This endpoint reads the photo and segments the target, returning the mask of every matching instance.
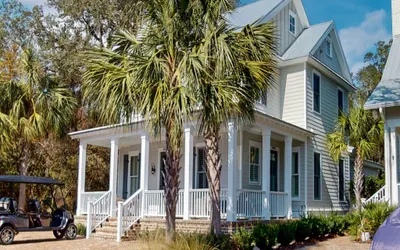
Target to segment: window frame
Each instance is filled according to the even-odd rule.
[[[315,70],[313,70],[312,75],[312,104],[313,112],[317,113],[318,114],[322,114],[321,96],[322,90],[322,74]],[[319,94],[318,99],[319,107],[319,111],[316,111],[315,108],[315,82],[314,75],[317,75],[319,78]]]
[[[131,192],[131,179],[133,176],[131,172],[131,158],[134,157],[138,157],[139,163],[138,169],[138,173],[137,177],[138,179],[139,184],[138,182],[139,189],[141,188],[140,185],[140,171],[141,166],[140,151],[132,151],[128,153],[128,178],[127,189],[128,197],[129,197],[134,194],[132,193]]]
[[[298,196],[296,197],[293,196],[293,191],[292,194],[292,200],[295,201],[300,201],[301,199],[301,183],[300,185],[301,179],[301,161],[300,159],[301,155],[300,151],[300,147],[294,147],[292,150],[292,156],[293,158],[293,153],[297,153],[298,157],[298,174],[297,172],[298,180]],[[292,184],[291,184],[293,188],[293,175],[294,177],[293,170],[293,165],[292,166],[291,177]],[[293,164],[293,159],[292,158],[292,162]]]
[[[262,150],[261,143],[253,141],[249,141],[249,157],[248,161],[249,181],[249,185],[254,186],[260,186],[262,181],[261,179],[262,177],[261,169],[262,167]],[[251,163],[251,150],[252,146],[254,148],[258,148],[259,152],[258,174],[258,182],[252,181],[251,178],[251,166],[256,164]]]
[[[343,158],[339,158],[338,167],[338,201],[341,202],[346,202],[346,192],[345,175],[345,159]],[[342,173],[343,182],[342,186],[343,190],[343,197],[341,197],[340,192],[340,161],[342,161],[343,172]]]
[[[271,146],[270,151],[270,161],[272,161],[271,154],[272,156],[272,151],[275,151],[277,156],[276,163],[277,161],[277,174],[276,179],[277,177],[276,185],[277,183],[277,189],[276,191],[272,191],[271,188],[272,183],[271,180],[271,173],[270,174],[269,172],[270,184],[270,188],[269,186],[270,192],[280,192],[280,183],[281,185],[280,177],[281,175],[279,169],[280,171],[280,159],[281,161],[280,153],[280,149],[279,147]],[[270,172],[271,172],[271,164],[270,166]]]
[[[322,201],[322,154],[318,151],[314,151],[313,154],[313,201]],[[315,155],[318,154],[319,156],[319,176],[319,196],[321,196],[317,199],[316,200],[315,191],[315,176],[316,178],[315,171]]]
[[[289,29],[289,33],[293,35],[293,36],[297,36],[297,16],[293,11],[289,10],[289,23],[288,21]],[[291,18],[295,19],[294,20],[294,32],[291,31]]]
[[[198,164],[199,149],[205,149],[205,143],[199,143],[194,146],[195,148],[194,166],[194,189],[209,189],[209,183],[208,186],[207,184],[208,188],[198,188],[199,181],[198,168],[199,167]],[[207,180],[208,182],[208,179]]]
[[[338,117],[340,116],[340,112],[339,112],[340,110],[339,103],[340,105],[339,100],[339,92],[343,93],[342,94],[342,112],[344,112],[344,93],[343,89],[338,87],[337,92],[337,107]]]
[[[157,175],[158,190],[162,190],[164,189],[160,189],[161,181],[162,177],[161,172],[162,171],[161,168],[161,155],[162,153],[166,153],[165,149],[161,148],[158,148],[158,154],[157,152],[158,157],[157,162],[157,167],[156,169],[157,173],[158,177]]]
[[[329,35],[326,40],[326,47],[325,52],[326,54],[329,58],[333,58],[333,48],[332,39]],[[328,42],[329,44],[329,51],[328,50]],[[331,52],[329,53],[327,52]]]

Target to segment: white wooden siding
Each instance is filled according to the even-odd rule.
[[[289,47],[295,40],[297,37],[293,36],[289,31],[289,10],[290,10],[295,14],[297,15],[296,24],[296,36],[300,35],[304,28],[299,18],[298,12],[295,7],[295,6],[292,0],[288,5],[287,5],[279,12],[277,14],[273,19],[272,17],[272,21],[274,21],[276,25],[278,38],[279,40],[279,54],[282,55]]]
[[[299,64],[294,66],[289,67],[281,69],[281,94],[282,116],[282,120],[296,125],[305,128],[306,126],[304,117],[305,111],[304,90],[305,92],[304,83],[304,64]]]
[[[333,131],[338,114],[338,99],[337,94],[338,84],[333,81],[329,78],[322,74],[321,79],[321,112],[320,114],[313,111],[313,101],[312,80],[313,68],[307,65],[307,128],[316,134],[314,139],[308,139],[308,179],[311,183],[308,187],[308,209],[331,209],[329,208],[339,209],[343,208],[340,204],[338,200],[337,173],[337,165],[330,156],[326,148],[326,136]],[[313,162],[313,157],[315,151],[321,153],[322,184],[320,201],[314,201],[313,177],[314,173]],[[348,191],[348,184],[350,177],[349,165],[348,160],[345,161],[346,175],[345,181],[346,183],[346,188]],[[347,112],[348,98],[348,92],[344,90],[344,108]]]

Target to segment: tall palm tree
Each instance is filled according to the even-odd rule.
[[[336,162],[340,160],[341,155],[347,151],[347,146],[349,145],[354,147],[355,154],[354,173],[354,191],[356,199],[356,205],[359,210],[361,207],[361,197],[363,189],[363,164],[364,160],[369,158],[382,145],[384,130],[384,123],[382,119],[373,115],[371,111],[364,110],[363,106],[354,107],[350,109],[348,114],[342,113],[338,120],[333,133],[327,135],[327,146],[331,156]]]
[[[6,135],[1,136],[11,144],[17,145],[21,154],[19,169],[20,175],[27,175],[28,173],[31,150],[33,143],[50,134],[58,135],[64,132],[72,117],[76,103],[71,91],[60,84],[55,76],[47,74],[44,68],[40,63],[38,58],[32,48],[23,49],[15,65],[17,74],[13,78],[0,79],[0,94],[2,97],[0,100],[0,116],[1,124],[5,124],[8,129]],[[25,184],[21,184],[19,194],[19,208],[24,209],[26,202],[26,188]]]
[[[143,24],[138,36],[124,30],[118,35],[114,36],[111,45],[111,49],[96,50],[88,52],[89,59],[87,63],[87,69],[84,75],[84,96],[91,104],[101,110],[101,119],[109,123],[117,122],[122,115],[129,121],[133,113],[143,116],[147,126],[154,135],[161,135],[161,129],[165,128],[166,146],[166,154],[164,186],[164,196],[166,211],[167,240],[172,240],[175,230],[175,221],[180,168],[181,151],[184,124],[191,116],[193,109],[195,91],[192,87],[200,84],[200,76],[205,73],[199,56],[195,49],[196,42],[190,28],[191,23],[188,11],[190,1],[164,0],[150,0],[143,3],[145,14],[142,19]]]
[[[202,24],[203,39],[199,47],[199,52],[205,60],[203,65],[207,70],[207,76],[203,77],[196,96],[198,102],[202,104],[202,108],[200,112],[200,129],[205,141],[207,171],[212,203],[212,228],[215,233],[221,233],[220,192],[221,156],[219,148],[220,130],[222,125],[226,125],[229,120],[233,119],[240,123],[250,123],[254,120],[255,108],[255,100],[259,100],[275,82],[277,74],[275,27],[273,23],[267,23],[256,25],[248,25],[240,29],[229,27],[225,15],[235,7],[231,0],[203,1],[203,14],[199,19]]]

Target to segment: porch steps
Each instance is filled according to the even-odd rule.
[[[91,237],[98,239],[115,240],[116,240],[117,236],[117,218],[111,217],[113,218],[110,218],[104,223],[100,227],[96,228],[95,232],[91,233]],[[124,236],[121,237],[122,241],[132,241],[137,239],[137,231],[136,227],[135,227],[130,230],[126,232]]]

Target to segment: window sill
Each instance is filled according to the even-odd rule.
[[[258,182],[249,182],[249,185],[252,186],[260,186],[262,185]]]

